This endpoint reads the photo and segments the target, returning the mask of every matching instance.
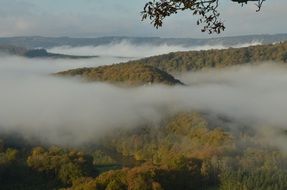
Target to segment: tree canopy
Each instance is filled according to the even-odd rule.
[[[194,16],[199,16],[199,19],[197,21],[197,25],[203,25],[201,31],[210,33],[208,34],[215,33],[219,33],[225,30],[224,22],[220,18],[220,13],[218,10],[219,0],[151,0],[146,3],[142,12],[142,20],[150,19],[152,24],[157,28],[161,27],[165,18],[177,13],[181,11],[186,11],[188,10],[192,12]],[[262,5],[265,0],[230,0],[242,4],[247,3],[251,1],[256,1],[257,11],[260,11]]]

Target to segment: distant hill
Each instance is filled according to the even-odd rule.
[[[0,53],[5,54],[9,54],[23,56],[28,52],[28,49],[21,47],[14,46],[8,45],[0,45]]]
[[[142,44],[159,45],[163,44],[170,45],[179,45],[188,47],[193,46],[216,45],[223,45],[228,47],[240,44],[246,44],[255,42],[259,42],[263,44],[269,44],[271,43],[287,41],[287,34],[279,34],[269,35],[266,34],[262,35],[249,35],[243,36],[223,37],[203,39],[187,38],[170,38],[148,37],[110,37],[88,38],[81,38],[59,37],[43,37],[39,36],[25,37],[14,37],[0,38],[0,45],[8,45],[19,46],[29,48],[49,48],[59,46],[95,46],[108,44],[113,43],[118,43],[123,41],[127,41],[133,44],[138,45]]]
[[[45,49],[29,49],[21,47],[9,45],[0,45],[0,53],[5,54],[11,55],[15,55],[30,58],[38,58],[36,57],[43,58],[68,58],[73,59],[88,58],[99,57],[97,56],[79,56],[60,54],[50,53]]]
[[[83,68],[70,70],[57,73],[55,75],[62,76],[79,76],[83,78],[88,81],[96,81],[107,82],[115,84],[121,84],[135,86],[141,85],[158,84],[172,85],[183,84],[183,83],[176,79],[171,75],[157,68],[150,66],[144,65],[140,65],[114,64],[114,65],[95,67],[97,68]]]
[[[188,71],[196,71],[205,68],[220,68],[235,65],[253,63],[268,61],[282,62],[285,63],[287,62],[287,42],[282,43],[273,44],[253,46],[241,48],[232,48],[221,50],[192,51],[182,52],[175,52],[167,54],[141,59],[142,60],[131,61],[125,64],[133,65],[136,64],[153,66],[170,73],[178,73]]]

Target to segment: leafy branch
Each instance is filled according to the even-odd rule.
[[[164,19],[170,16],[179,12],[188,10],[192,12],[196,16],[200,16],[196,23],[203,26],[201,30],[203,32],[208,32],[209,34],[216,33],[220,33],[225,30],[225,27],[222,20],[220,18],[220,13],[218,12],[219,0],[153,0],[146,3],[142,12],[142,20],[149,19],[156,29],[157,28],[162,27]],[[256,7],[258,7],[257,12],[261,10],[262,5],[265,0],[231,0],[234,2],[242,3],[246,3],[250,1],[257,1]]]

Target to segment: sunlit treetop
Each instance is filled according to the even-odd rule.
[[[142,20],[150,19],[152,24],[157,28],[161,27],[165,18],[177,13],[181,11],[186,11],[188,10],[192,12],[194,16],[198,16],[197,25],[203,25],[201,32],[207,32],[210,34],[215,33],[219,33],[225,30],[224,22],[220,18],[220,14],[217,9],[218,9],[219,3],[220,0],[151,0],[145,4],[144,10],[142,12]],[[231,1],[239,3],[243,5],[251,1],[256,2],[257,10],[255,11],[260,11],[262,5],[265,0],[231,0]]]

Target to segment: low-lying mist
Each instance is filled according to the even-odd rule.
[[[56,47],[48,49],[49,52],[54,53],[58,53],[71,55],[90,56],[119,57],[124,57],[139,58],[157,55],[180,51],[189,51],[193,50],[200,51],[198,50],[221,49],[230,48],[221,44],[215,45],[194,46],[174,45],[162,44],[158,45],[146,43],[147,44],[134,44],[126,40],[124,40],[118,43],[112,43],[103,45],[95,46],[73,47],[68,46]],[[262,43],[258,42],[253,42],[248,44],[238,44],[232,47],[236,48],[245,47],[253,45],[258,45]]]
[[[0,63],[1,75],[6,75],[10,78],[21,77],[24,75],[32,76],[35,75],[46,75],[60,71],[72,69],[86,67],[96,67],[104,65],[110,65],[115,63],[126,62],[132,59],[127,58],[105,57],[100,57],[84,59],[64,59],[44,58],[46,59],[36,58],[31,59],[22,57],[12,56],[0,55]]]
[[[53,61],[41,60],[32,60],[14,57],[1,58],[0,67],[0,126],[1,130],[11,132],[15,131],[29,138],[35,138],[48,143],[59,144],[78,144],[93,141],[104,135],[110,130],[125,127],[135,127],[145,124],[157,126],[163,118],[170,114],[186,111],[196,111],[222,115],[252,126],[273,126],[269,129],[287,129],[287,103],[285,99],[287,95],[287,67],[279,64],[271,63],[256,65],[233,67],[228,69],[204,71],[195,73],[189,73],[179,76],[186,86],[167,87],[163,86],[146,86],[135,88],[120,88],[106,83],[85,83],[77,79],[61,79],[48,74],[63,69],[71,68],[67,60],[57,60],[56,65]],[[79,66],[82,61],[77,60]]]

